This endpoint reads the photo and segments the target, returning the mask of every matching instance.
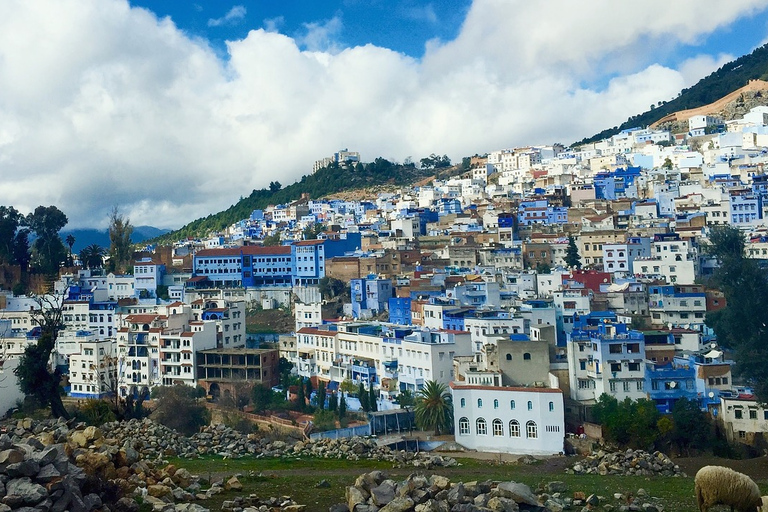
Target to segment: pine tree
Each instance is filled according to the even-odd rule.
[[[329,398],[328,409],[330,411],[336,411],[338,408],[338,398],[336,393],[332,392]]]
[[[567,266],[580,269],[582,267],[581,260],[575,240],[575,238],[571,235],[569,235],[568,240],[568,246],[566,250],[566,254],[564,259]]]

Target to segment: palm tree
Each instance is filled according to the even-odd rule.
[[[71,234],[72,233],[68,234],[65,240],[69,248],[69,252],[68,265],[71,266],[73,261],[72,258],[72,248],[75,242],[75,237]]]
[[[106,250],[97,244],[91,244],[80,251],[79,256],[83,266],[89,269],[99,268],[103,266],[103,260]]]
[[[418,392],[414,408],[416,425],[423,430],[434,430],[436,435],[440,435],[451,431],[453,422],[453,411],[452,396],[446,385],[433,380],[426,382],[423,388]]]

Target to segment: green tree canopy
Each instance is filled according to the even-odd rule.
[[[49,275],[57,275],[61,265],[66,259],[67,253],[59,234],[60,230],[69,222],[66,215],[54,206],[39,206],[26,217],[26,223],[36,237],[32,246],[32,262],[35,268],[41,273]]]
[[[17,233],[22,224],[24,217],[13,207],[0,206],[0,263],[4,263],[11,264],[16,263],[15,259],[15,245],[17,241]]]
[[[425,383],[423,388],[417,393],[414,410],[416,423],[421,430],[435,430],[435,435],[439,435],[451,432],[453,424],[453,412],[452,395],[446,385],[433,380],[430,380]]]
[[[706,324],[713,329],[719,342],[724,346],[733,350],[733,358],[735,362],[735,373],[745,379],[754,389],[759,400],[768,402],[768,281],[765,270],[761,268],[755,260],[745,257],[745,240],[738,228],[727,226],[712,227],[705,251],[717,259],[719,266],[713,277],[713,282],[724,294],[726,301],[726,308],[707,313]]]
[[[714,433],[710,425],[706,414],[701,410],[697,401],[681,398],[676,401],[671,412],[673,427],[671,433],[671,441],[677,445],[680,451],[694,449],[702,450],[709,448],[714,440]]]
[[[628,398],[621,402],[615,398],[604,393],[599,398],[592,411],[597,421],[602,425],[604,437],[609,441],[636,449],[648,449],[652,447],[659,437],[659,430],[657,425],[662,416],[652,400],[642,399],[634,401]]]

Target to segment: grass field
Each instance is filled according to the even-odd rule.
[[[221,503],[236,496],[254,494],[263,498],[274,496],[288,496],[313,511],[326,511],[332,504],[344,502],[345,488],[353,483],[360,474],[376,469],[385,471],[392,479],[399,480],[417,471],[409,467],[393,468],[391,463],[368,461],[351,461],[331,459],[258,459],[252,458],[224,459],[217,456],[194,460],[176,459],[169,462],[177,466],[186,468],[206,481],[221,481],[239,473],[243,491],[222,493],[203,504],[207,508],[220,511]],[[552,481],[564,481],[569,489],[563,495],[570,496],[579,491],[586,495],[595,494],[606,499],[605,503],[617,506],[625,503],[614,499],[614,493],[637,495],[639,489],[644,489],[648,496],[642,501],[653,503],[660,501],[666,511],[696,512],[692,476],[681,478],[583,475],[569,475],[564,473],[564,468],[572,459],[556,459],[532,465],[499,464],[473,459],[457,459],[461,464],[457,467],[420,471],[426,474],[439,474],[449,477],[453,483],[488,480],[510,480],[525,483],[535,490]],[[316,487],[322,479],[331,484],[327,487]]]

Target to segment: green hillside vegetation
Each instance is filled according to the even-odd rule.
[[[668,101],[661,101],[642,114],[632,116],[619,126],[606,129],[595,135],[577,142],[574,146],[598,141],[612,136],[623,130],[635,127],[645,127],[657,121],[667,115],[678,111],[700,107],[709,104],[746,85],[752,79],[768,80],[768,44],[756,49],[750,54],[741,57],[724,65],[719,69],[701,80],[690,88],[683,89],[675,99]]]
[[[361,163],[346,165],[333,164],[312,174],[303,176],[301,180],[283,188],[279,182],[271,182],[270,187],[256,190],[224,211],[198,219],[175,231],[170,232],[151,241],[160,244],[169,244],[184,238],[202,236],[220,231],[240,220],[249,218],[254,209],[262,209],[271,204],[286,204],[301,198],[303,194],[308,194],[311,199],[318,199],[338,192],[382,185],[407,185],[436,175],[438,169],[445,173],[458,170],[468,164],[468,158],[462,166],[447,167],[444,161],[440,160],[438,166],[423,166],[419,169],[414,163],[398,164],[379,157],[370,163]]]

